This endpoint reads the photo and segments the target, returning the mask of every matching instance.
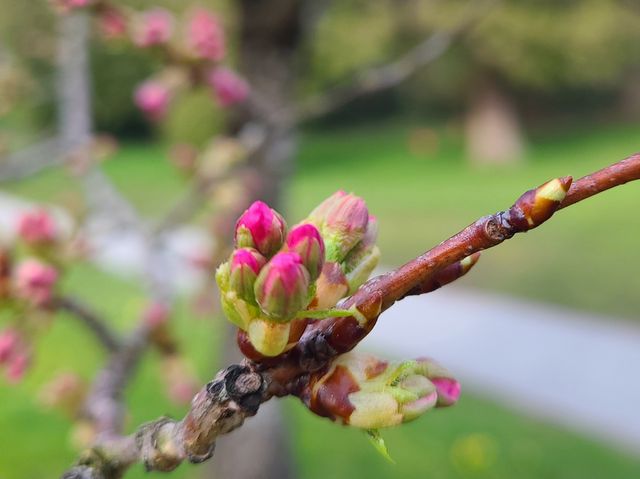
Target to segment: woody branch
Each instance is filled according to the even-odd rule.
[[[465,274],[477,259],[477,252],[497,245],[519,233],[538,227],[552,216],[555,211],[583,200],[616,186],[640,179],[640,153],[573,182],[567,177],[553,180],[525,193],[507,210],[481,218],[455,235],[389,274],[372,279],[363,285],[350,297],[339,304],[339,308],[353,308],[354,315],[327,319],[310,325],[292,350],[271,360],[258,363],[247,360],[223,370],[195,396],[188,414],[180,421],[162,418],[142,426],[130,436],[113,435],[104,439],[83,455],[77,465],[64,474],[63,478],[119,478],[133,463],[142,462],[149,470],[170,471],[186,460],[195,463],[202,462],[212,456],[216,437],[241,426],[245,419],[255,414],[260,404],[274,396],[297,395],[307,403],[309,396],[309,387],[336,357],[352,349],[370,332],[381,313],[395,302],[408,295],[426,293]]]

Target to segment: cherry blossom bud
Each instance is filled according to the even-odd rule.
[[[315,281],[319,276],[324,264],[324,257],[325,253],[324,242],[319,231],[314,225],[308,223],[297,226],[290,231],[286,240],[286,246],[288,250],[298,253],[302,260],[303,265],[305,266],[309,273],[311,281]]]
[[[160,302],[154,301],[149,304],[145,309],[142,314],[142,318],[145,324],[152,328],[156,328],[167,323],[170,317],[170,311],[169,307],[165,304]]]
[[[21,350],[11,356],[6,364],[5,374],[8,381],[12,383],[17,383],[23,378],[30,364],[30,354],[25,350]]]
[[[297,312],[304,309],[309,302],[309,273],[303,265],[300,256],[294,252],[280,252],[273,257],[260,272],[256,281],[254,289],[256,299],[263,312],[270,318],[276,321],[285,322],[293,318]]]
[[[268,258],[277,252],[283,244],[286,232],[286,225],[284,219],[276,212],[260,201],[256,201],[247,209],[237,221],[235,229],[235,243],[236,247],[250,247],[254,248],[263,255]]]
[[[330,261],[341,262],[352,248],[363,239],[366,232],[369,219],[369,214],[364,200],[352,194],[348,194],[343,191],[338,191],[318,206],[309,216],[309,220],[320,228],[326,245],[326,259]]]
[[[282,323],[270,321],[264,318],[256,318],[249,323],[247,333],[250,342],[257,352],[268,357],[274,357],[284,352],[289,342],[290,330],[290,323]]]
[[[70,416],[73,417],[80,411],[87,393],[87,385],[85,381],[76,374],[72,372],[66,372],[58,375],[48,383],[44,385],[40,392],[40,401],[47,407],[60,409]]]
[[[208,78],[208,82],[221,106],[226,107],[239,103],[245,100],[249,93],[249,86],[246,80],[230,69],[223,67],[217,67],[210,72]]]
[[[18,296],[39,307],[47,305],[52,297],[55,284],[58,278],[58,272],[51,266],[34,259],[28,259],[18,265],[16,276],[16,286]]]
[[[19,237],[26,243],[30,245],[42,245],[55,241],[57,234],[57,229],[55,223],[50,214],[44,209],[29,211],[24,213],[19,217],[17,229]]]
[[[168,10],[161,8],[155,8],[144,12],[136,20],[134,27],[133,41],[138,47],[145,48],[152,46],[166,43],[170,38],[172,34],[174,21],[173,16]]]
[[[266,263],[266,259],[256,250],[252,248],[241,248],[233,251],[230,262],[229,286],[238,296],[246,301],[255,302],[254,287],[259,272]]]
[[[366,232],[362,239],[348,254],[344,261],[343,267],[349,284],[349,292],[353,293],[367,280],[379,262],[380,256],[380,252],[378,248],[375,244],[377,239],[378,227],[377,219],[373,216],[369,216]]]
[[[98,27],[103,37],[107,39],[115,39],[124,37],[127,30],[127,22],[125,16],[118,8],[111,6],[106,6],[98,13]]]
[[[16,330],[8,328],[0,332],[0,365],[6,364],[18,349],[21,343],[21,339],[19,334]]]
[[[223,29],[217,17],[210,12],[202,8],[197,8],[191,15],[188,23],[186,35],[187,45],[198,57],[215,61],[219,61],[225,56],[225,41]]]
[[[437,407],[446,407],[455,404],[459,399],[461,391],[461,385],[451,374],[448,370],[432,359],[426,358],[419,358],[417,362],[422,373],[426,375],[435,386],[438,394]]]
[[[167,111],[172,96],[169,88],[159,81],[151,80],[147,80],[138,86],[134,93],[134,101],[136,105],[150,120],[157,121],[163,118]]]
[[[329,371],[312,378],[309,386],[310,394],[307,404],[313,412],[339,422],[364,429],[375,429],[392,426],[415,419],[436,405],[437,399],[436,387],[424,373],[422,366],[416,361],[408,361],[400,363],[390,363],[365,354],[348,353],[337,358]]]

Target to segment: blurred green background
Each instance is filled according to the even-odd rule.
[[[302,127],[294,174],[285,190],[285,214],[298,221],[318,202],[339,188],[363,196],[379,221],[383,265],[397,266],[446,238],[479,217],[508,207],[522,192],[553,177],[585,175],[640,149],[640,6],[619,0],[581,0],[572,2],[517,0],[503,2],[470,33],[438,60],[395,89],[359,99],[336,112]],[[640,478],[640,458],[609,445],[521,415],[486,398],[465,394],[459,405],[384,434],[396,465],[387,464],[372,448],[364,435],[312,416],[293,399],[284,401],[300,477],[564,478]],[[637,322],[640,308],[639,239],[638,188],[634,185],[612,191],[562,212],[545,226],[489,251],[462,284]],[[167,160],[168,145],[175,141],[200,141],[220,130],[224,117],[196,95],[179,99],[169,120],[153,130],[130,102],[132,88],[157,67],[157,59],[117,46],[104,46],[98,41],[92,46],[96,129],[123,138],[119,152],[103,164],[106,173],[143,214],[157,218],[179,197],[187,182]],[[335,0],[301,50],[298,97],[304,97],[347,80],[363,67],[389,61],[431,32],[454,25],[469,2],[404,0],[391,1]],[[90,338],[68,318],[58,317],[39,341],[36,365],[23,383],[12,387],[0,381],[0,478],[33,479],[61,472],[76,455],[70,439],[72,425],[60,413],[42,410],[37,398],[40,387],[58,371],[75,370],[89,379],[105,358]],[[15,104],[3,114],[0,102],[0,151],[17,149],[54,130],[52,43],[56,24],[44,3],[0,1],[0,85]],[[143,308],[144,298],[139,287],[108,275],[85,263],[73,268],[64,281],[125,329]],[[177,328],[204,383],[216,369],[213,361],[222,341],[221,318],[196,318],[186,300],[179,302]],[[162,392],[157,361],[149,354],[127,394],[130,428],[162,414],[181,416],[186,409],[169,403]],[[2,191],[33,200],[67,205],[80,191],[67,170],[51,169],[23,181],[2,183]],[[222,11],[231,39],[235,30],[233,1],[201,1]],[[197,477],[198,467],[183,466],[168,477]],[[122,2],[144,6],[160,3],[179,10],[181,2]],[[129,477],[146,475],[140,466]],[[2,65],[13,67],[3,78]]]

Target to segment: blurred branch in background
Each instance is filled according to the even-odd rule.
[[[500,0],[486,0],[477,4],[473,3],[455,27],[435,32],[407,52],[388,64],[365,69],[356,73],[352,82],[315,95],[302,101],[289,115],[293,123],[304,122],[330,113],[344,106],[350,102],[362,96],[379,92],[396,86],[405,81],[417,71],[441,57],[456,39],[469,33],[481,21],[499,5]]]

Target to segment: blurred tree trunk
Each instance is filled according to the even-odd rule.
[[[58,109],[58,126],[63,151],[68,153],[87,144],[91,137],[92,123],[91,88],[89,61],[89,34],[90,22],[87,14],[80,12],[59,16],[60,25],[58,43],[58,81],[57,85]]]
[[[295,132],[276,114],[293,106],[295,87],[295,58],[302,41],[303,31],[309,28],[311,23],[307,14],[305,2],[300,0],[241,0],[239,4],[240,16],[240,69],[252,86],[253,93],[259,100],[259,108],[246,113],[241,119],[242,124],[252,123],[263,129],[266,136],[262,146],[250,159],[259,180],[253,195],[254,199],[259,198],[275,208],[281,209],[283,185],[292,173],[295,148]],[[212,462],[213,476],[218,479],[259,479],[272,478],[285,479],[296,477],[288,435],[279,403],[273,401],[262,406],[257,416],[247,421],[244,426],[218,441],[215,458]],[[235,344],[235,328],[229,327],[223,360],[225,364],[240,359]]]
[[[524,138],[514,101],[493,75],[489,73],[482,73],[473,84],[470,98],[469,107],[465,120],[465,138],[467,155],[472,164],[482,165],[495,164],[511,164],[520,162],[523,158],[524,146]]]

